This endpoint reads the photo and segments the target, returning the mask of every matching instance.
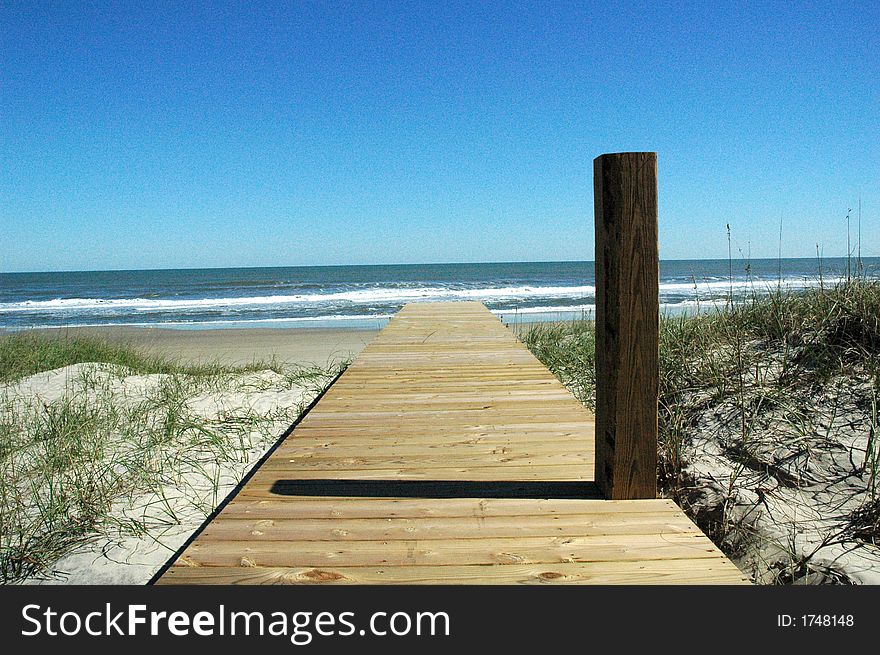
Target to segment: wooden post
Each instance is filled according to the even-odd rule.
[[[603,154],[594,160],[594,191],[596,264],[596,443],[595,480],[607,499],[655,498],[658,436],[659,334],[659,270],[657,214],[657,156],[651,152]]]

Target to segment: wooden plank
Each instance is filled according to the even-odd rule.
[[[337,498],[331,503],[324,497],[298,497],[294,509],[289,500],[277,497],[266,499],[248,497],[246,488],[223,512],[219,518],[280,519],[295,517],[302,520],[319,519],[337,520],[358,519],[379,519],[437,517],[473,517],[481,519],[496,517],[523,517],[534,516],[545,517],[574,515],[586,518],[605,514],[622,515],[630,513],[684,515],[673,501],[661,499],[646,501],[614,501],[569,499],[451,498],[439,503],[410,498]]]
[[[742,584],[746,581],[742,574],[724,558],[689,560],[560,563],[532,565],[509,565],[492,567],[489,574],[486,566],[463,566],[343,567],[337,566],[316,568],[246,567],[172,567],[160,582],[166,584],[326,584],[338,585],[359,584],[397,584],[410,585],[463,584],[476,585],[499,584],[664,584]]]
[[[743,577],[672,501],[658,499],[618,501],[603,499],[593,481],[594,417],[483,307],[477,303],[409,304],[386,327],[260,468],[157,581],[161,584],[430,584],[738,583]]]
[[[268,484],[284,480],[323,480],[327,479],[350,480],[370,480],[391,481],[395,479],[418,479],[448,481],[467,481],[475,479],[489,481],[522,480],[570,481],[575,480],[591,481],[591,476],[587,470],[590,462],[585,462],[580,465],[551,465],[539,467],[526,465],[504,466],[491,465],[447,467],[433,467],[419,466],[417,462],[404,467],[360,470],[353,468],[337,469],[329,479],[326,471],[304,469],[272,470],[264,467],[251,479],[257,484]]]
[[[648,512],[620,514],[533,516],[526,523],[519,517],[479,517],[469,516],[440,519],[436,517],[422,518],[392,518],[379,522],[369,519],[250,519],[224,518],[213,521],[204,531],[200,537],[228,541],[253,541],[254,536],[263,541],[369,541],[469,539],[481,539],[556,536],[579,536],[653,534],[665,532],[699,534],[698,528],[681,517],[670,519],[660,514]]]
[[[429,469],[437,469],[455,467],[468,471],[476,453],[470,452],[459,454],[427,454],[422,450],[411,450],[404,454],[383,453],[377,456],[359,456],[355,455],[318,457],[300,454],[279,453],[264,465],[262,470],[275,472],[294,471],[334,471],[344,467],[350,470],[387,470],[391,467]],[[585,453],[561,453],[554,450],[548,453],[524,452],[520,454],[505,452],[480,452],[480,460],[483,465],[494,466],[511,463],[530,467],[541,466],[589,465],[593,460]]]
[[[341,541],[332,542],[299,540],[275,541],[254,539],[247,541],[230,541],[214,538],[194,541],[187,550],[187,557],[201,566],[322,566],[343,562],[350,566],[441,565],[504,565],[508,564],[717,558],[720,553],[702,534],[663,532],[620,536],[588,536],[438,539],[426,541],[407,539],[380,541]]]
[[[607,497],[615,499],[652,498],[656,496],[659,320],[659,269],[657,227],[657,153],[619,153],[603,155],[594,160],[594,189],[596,248],[596,388],[597,433],[595,479]]]
[[[513,461],[517,458],[528,455],[540,455],[547,453],[560,457],[567,457],[581,453],[559,453],[560,445],[550,440],[516,440],[507,438],[490,442],[479,440],[467,440],[444,444],[437,444],[426,441],[404,440],[397,439],[389,443],[376,440],[372,442],[356,439],[310,440],[281,446],[276,452],[279,458],[286,457],[303,459],[312,462],[347,459],[373,461],[383,458],[387,461],[392,461],[396,458],[413,457],[443,457],[446,450],[455,458],[467,458],[472,462],[475,455],[488,455],[507,456],[505,461]],[[586,448],[583,453],[591,453],[593,448]]]

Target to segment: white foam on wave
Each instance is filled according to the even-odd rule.
[[[138,298],[114,299],[73,298],[7,303],[0,303],[0,312],[69,311],[77,310],[126,309],[137,311],[156,311],[258,306],[276,306],[306,304],[349,303],[353,304],[398,303],[419,300],[477,299],[486,301],[541,297],[573,297],[595,294],[595,287],[590,285],[578,286],[530,286],[460,289],[437,287],[394,288],[385,287],[328,293],[192,299],[158,299]]]
[[[734,294],[752,290],[761,292],[772,291],[778,287],[789,290],[804,289],[820,286],[820,280],[810,277],[801,277],[797,278],[739,280],[729,281],[716,280],[710,281],[680,282],[660,283],[660,291],[661,295],[665,292],[694,293],[698,296],[702,294],[709,295],[725,294],[732,290]],[[833,286],[845,280],[842,276],[832,278],[826,278],[821,281],[825,286]]]
[[[559,306],[549,306],[505,309],[498,309],[492,310],[493,314],[507,316],[517,314],[524,314],[528,315],[537,314],[558,314],[562,313],[569,314],[579,314],[591,312],[595,312],[595,304],[581,304],[583,305]]]
[[[154,312],[259,307],[307,306],[312,305],[379,304],[392,305],[415,301],[448,300],[477,300],[490,303],[541,298],[591,298],[595,296],[595,285],[572,286],[519,286],[476,288],[420,287],[404,288],[382,287],[323,293],[238,297],[200,298],[131,298],[111,299],[89,298],[66,298],[0,303],[0,313],[43,312],[47,313],[111,311]],[[660,283],[661,297],[667,294],[694,294],[698,297],[724,294],[731,291],[735,294],[752,290],[763,292],[779,285],[786,289],[800,289],[816,286],[820,283],[815,278],[791,278],[780,280],[758,280],[675,282]],[[824,279],[826,285],[836,284],[841,278]],[[530,308],[529,311],[537,312],[540,308]]]
[[[22,328],[12,327],[5,328],[14,331],[20,329],[86,328],[101,327],[135,327],[199,329],[205,329],[221,327],[240,328],[257,327],[264,324],[268,327],[305,326],[317,324],[352,323],[371,324],[392,319],[395,313],[377,313],[375,314],[339,314],[298,317],[252,318],[208,320],[162,321],[133,321],[31,325]],[[536,317],[546,316],[548,320],[554,320],[564,316],[568,318],[577,318],[582,316],[595,317],[596,304],[578,304],[499,309],[492,309],[492,313],[500,317],[509,319],[517,315],[530,317],[529,320],[536,320]],[[661,312],[668,310],[678,311],[690,308],[707,309],[722,306],[718,299],[699,300],[695,299],[686,299],[675,302],[660,302]]]

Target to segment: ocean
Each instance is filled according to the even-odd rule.
[[[595,308],[595,275],[593,262],[543,262],[539,263],[502,263],[246,268],[0,274],[0,330],[79,326],[153,326],[186,329],[254,327],[299,327],[376,328],[408,302],[470,300],[480,301],[506,322],[573,319],[592,315]],[[833,284],[846,274],[846,258],[823,259],[821,269],[816,259],[718,260],[680,260],[660,262],[660,310],[669,313],[706,311],[731,298],[735,301],[778,287],[797,289],[818,285],[821,276],[824,284]],[[862,260],[867,276],[880,277],[880,258]]]

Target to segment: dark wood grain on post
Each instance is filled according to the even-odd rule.
[[[595,480],[608,499],[656,498],[658,381],[659,279],[657,216],[657,153],[632,152],[602,155],[594,160],[594,192],[596,255],[596,443]]]

